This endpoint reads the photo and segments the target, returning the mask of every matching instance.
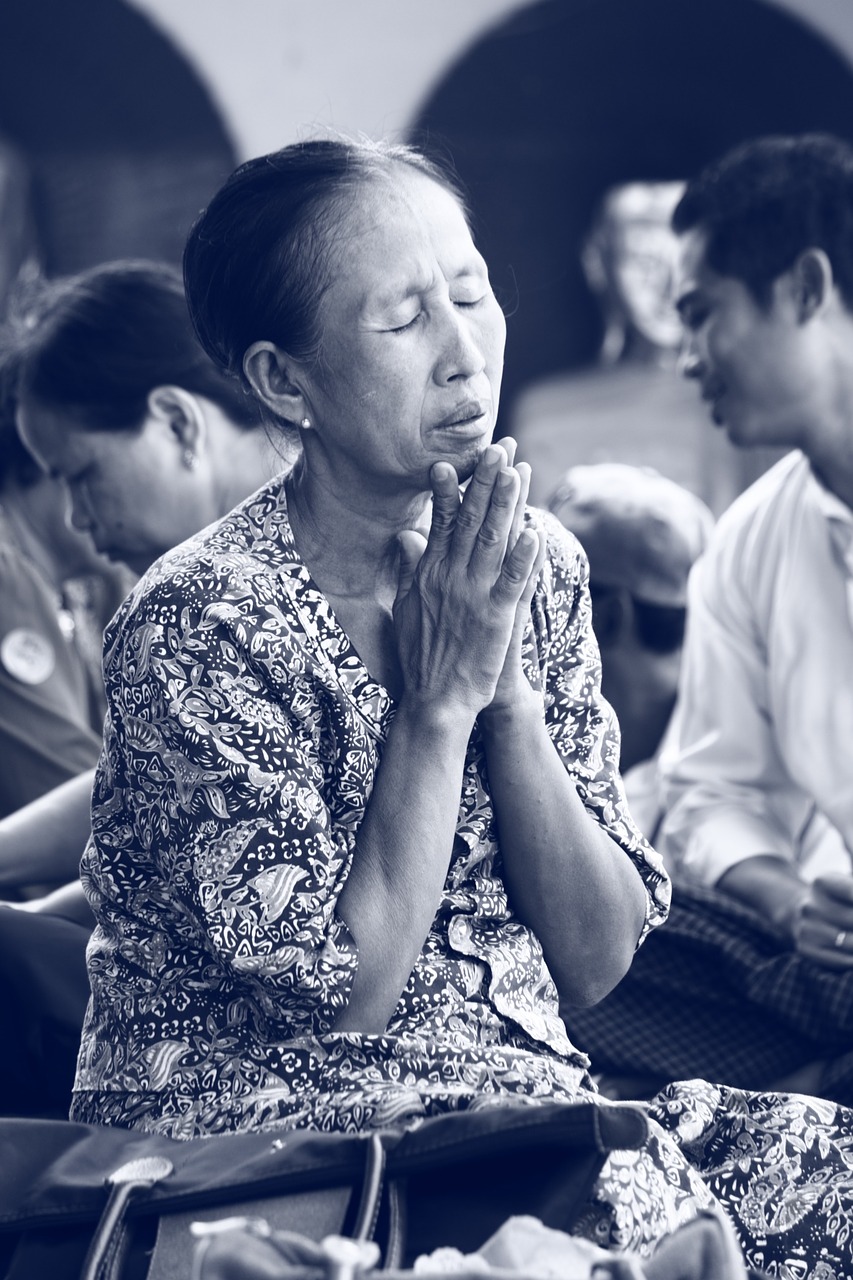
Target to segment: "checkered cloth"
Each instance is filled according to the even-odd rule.
[[[572,1040],[591,1055],[594,1070],[617,1075],[647,1075],[663,1081],[699,1077],[748,1089],[768,1089],[782,1077],[819,1059],[828,1059],[821,1085],[822,1095],[853,1106],[853,970],[839,972],[826,969],[792,951],[784,937],[752,909],[713,889],[680,886],[675,890],[669,920],[651,933],[636,955],[629,973],[609,996],[593,1008],[563,1010]]]

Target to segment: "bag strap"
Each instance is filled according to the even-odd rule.
[[[360,1200],[352,1232],[352,1238],[358,1241],[372,1240],[375,1231],[382,1198],[386,1161],[386,1150],[380,1134],[374,1132],[369,1138],[366,1154],[365,1169]]]
[[[109,1175],[106,1181],[110,1188],[108,1199],[94,1234],[81,1275],[81,1280],[119,1280],[127,1245],[127,1207],[134,1193],[141,1189],[148,1189],[171,1174],[174,1166],[164,1157],[154,1156],[131,1160]]]

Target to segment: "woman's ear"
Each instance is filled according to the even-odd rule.
[[[834,286],[834,275],[831,263],[825,251],[812,246],[801,253],[791,269],[790,275],[797,318],[802,324],[825,308],[831,297]]]
[[[307,403],[300,387],[301,371],[297,361],[293,360],[270,341],[259,341],[248,347],[243,360],[243,371],[257,398],[276,416],[294,424],[304,424],[307,419]]]
[[[197,464],[199,457],[207,443],[208,427],[204,409],[198,397],[182,388],[174,385],[163,385],[152,389],[147,398],[149,416],[167,427],[172,436],[181,447],[183,464],[192,471]]]

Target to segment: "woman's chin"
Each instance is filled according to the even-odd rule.
[[[490,435],[468,443],[466,447],[455,450],[452,454],[448,453],[446,460],[452,463],[456,471],[461,485],[471,478],[479,460],[491,441]]]

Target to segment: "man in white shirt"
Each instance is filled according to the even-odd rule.
[[[642,947],[627,978],[590,1016],[584,1046],[610,1069],[676,1076],[689,1072],[751,1088],[791,1086],[853,1103],[853,374],[853,149],[835,138],[812,136],[759,139],[733,151],[690,182],[672,220],[681,242],[677,304],[686,332],[682,371],[696,382],[715,422],[737,446],[780,446],[792,450],[724,512],[692,577],[678,707],[660,758],[665,815],[662,846],[674,878],[673,913],[652,946]]]
[[[697,382],[715,421],[736,445],[777,444],[794,450],[742,495],[724,515],[692,582],[678,713],[660,768],[667,798],[663,840],[677,878],[715,886],[752,907],[781,929],[798,952],[838,971],[853,968],[853,454],[853,150],[836,140],[811,136],[751,143],[691,183],[674,216],[682,244],[678,307],[687,332],[682,371]],[[824,831],[824,873],[811,878],[806,856],[817,823]]]

